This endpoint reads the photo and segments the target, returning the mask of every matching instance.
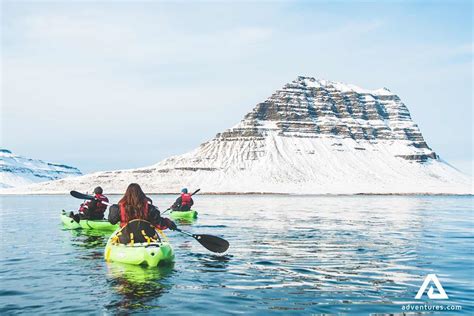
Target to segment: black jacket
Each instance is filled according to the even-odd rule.
[[[165,224],[165,226],[167,226],[164,222],[165,219],[160,216],[160,211],[153,205],[149,205],[148,210],[148,218],[147,220],[153,225],[160,225]],[[121,216],[120,212],[120,208],[118,204],[113,204],[111,207],[110,205],[108,219],[111,224],[115,224],[120,222]]]

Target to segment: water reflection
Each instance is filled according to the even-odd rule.
[[[103,250],[105,246],[110,235],[110,232],[102,232],[94,230],[69,230],[72,236],[71,240],[71,244],[75,250],[79,258],[89,260],[96,260],[98,259],[103,260]]]
[[[197,219],[184,219],[180,218],[178,219],[173,219],[174,222],[179,226],[190,226],[196,223],[197,221]]]
[[[227,270],[230,261],[232,257],[231,255],[225,255],[221,256],[212,254],[203,254],[197,253],[193,254],[199,261],[201,265],[200,272],[223,272]]]
[[[96,249],[100,247],[105,247],[108,239],[111,234],[110,232],[106,232],[106,233],[98,231],[90,230],[71,230],[72,239],[72,243],[75,247],[79,248],[88,249]]]
[[[112,262],[107,264],[107,282],[114,291],[122,297],[118,300],[114,301],[107,305],[107,309],[117,309],[121,310],[161,308],[160,304],[156,304],[157,299],[167,292],[169,286],[163,282],[166,278],[172,275],[174,271],[174,263],[151,268],[144,267]],[[149,303],[152,300],[155,301],[154,305]]]

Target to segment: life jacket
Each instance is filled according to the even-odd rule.
[[[96,209],[96,213],[101,212],[99,213],[103,213],[106,211],[107,207],[108,206],[102,203],[97,203]],[[108,198],[105,196],[101,194],[95,194],[95,198],[102,202],[109,202]]]
[[[92,211],[94,214],[103,215],[107,209],[107,205],[99,202],[109,202],[108,198],[105,196],[101,194],[95,194],[94,197],[99,201],[94,201],[95,203],[95,207]],[[92,201],[86,201],[80,205],[79,212],[83,214],[87,211],[86,210],[90,208],[90,205]]]
[[[126,226],[129,221],[134,220],[135,220],[135,218],[129,219],[126,214],[125,203],[119,203],[120,213],[120,227],[122,227]],[[147,200],[143,201],[145,202],[144,214],[145,218],[142,220],[146,220],[148,219],[148,215],[149,205]]]
[[[190,204],[191,202],[191,195],[187,193],[182,193],[181,196],[181,206],[185,206]]]

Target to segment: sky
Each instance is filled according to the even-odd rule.
[[[21,155],[76,166],[84,172],[142,167],[154,164],[167,157],[189,151],[240,121],[244,115],[282,86],[302,75],[354,84],[369,89],[386,87],[399,96],[409,109],[413,119],[419,126],[429,146],[445,160],[465,172],[472,174],[473,160],[473,70],[472,1],[330,1],[258,1],[194,2],[172,1],[1,1],[1,5],[1,146]]]

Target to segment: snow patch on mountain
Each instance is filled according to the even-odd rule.
[[[82,174],[79,169],[67,165],[45,162],[41,160],[28,158],[16,155],[9,150],[5,149],[0,149],[0,188],[9,188],[23,186],[34,183],[54,180],[66,177],[77,176],[83,175]]]

